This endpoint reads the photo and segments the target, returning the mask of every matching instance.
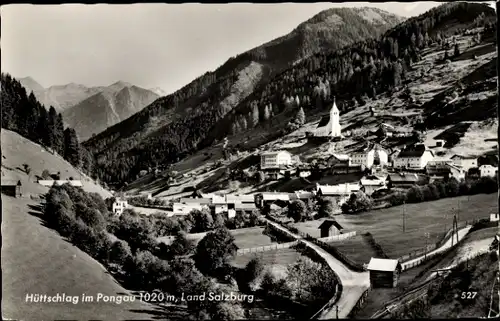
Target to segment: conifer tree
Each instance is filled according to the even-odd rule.
[[[79,144],[76,132],[73,128],[68,128],[64,130],[64,158],[71,164],[76,167],[80,167],[81,163],[80,147]]]

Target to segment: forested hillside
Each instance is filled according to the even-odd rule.
[[[232,86],[242,79],[238,72],[253,64],[242,58],[254,50],[229,61],[214,73],[208,73],[174,94],[158,100],[138,114],[100,134],[86,143],[97,159],[99,177],[109,182],[129,180],[135,177],[140,170],[176,161],[194,150],[210,145],[227,135],[243,132],[254,127],[263,125],[279,115],[285,131],[287,122],[281,119],[283,115],[290,115],[289,111],[303,107],[309,115],[319,112],[332,101],[334,95],[344,102],[341,106],[342,112],[362,104],[364,98],[391,91],[405,84],[405,73],[411,68],[411,64],[419,60],[421,51],[434,44],[453,50],[451,43],[446,43],[441,39],[451,34],[458,34],[476,26],[486,26],[485,33],[492,33],[496,26],[496,12],[487,5],[472,3],[447,3],[420,16],[402,23],[385,33],[382,37],[363,40],[338,50],[327,52],[322,51],[298,62],[292,67],[274,76],[271,81],[254,81],[254,90],[247,90],[248,94],[236,96],[241,100],[230,99],[224,103],[224,99],[239,89]],[[261,74],[273,76],[273,70],[267,65],[259,64]],[[258,56],[251,58],[258,61]]]
[[[2,109],[1,114],[2,116],[1,127],[18,133],[22,136],[32,141],[49,148],[65,158],[72,165],[83,170],[88,173],[92,173],[93,157],[89,152],[80,146],[75,130],[68,127],[65,130],[62,115],[56,111],[52,105],[48,110],[37,100],[32,92],[28,95],[21,83],[7,74],[1,73],[1,92],[0,96]]]

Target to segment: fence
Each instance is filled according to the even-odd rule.
[[[357,233],[356,231],[355,231],[347,233],[338,235],[336,235],[322,238],[318,238],[318,240],[325,242],[330,242],[344,240],[350,238],[355,237]]]
[[[237,255],[238,256],[250,253],[254,253],[270,251],[273,250],[290,248],[298,244],[298,241],[294,241],[292,242],[284,243],[265,246],[257,247],[242,249],[237,250],[236,256]]]
[[[424,255],[429,252],[433,251],[438,248],[442,246],[447,242],[450,237],[453,230],[454,229],[449,229],[443,238],[437,242],[433,244],[428,244],[427,249],[425,248],[419,249],[411,252],[398,258],[399,262],[406,262],[410,260]],[[457,224],[457,230],[463,229],[464,228],[468,225],[467,221]]]
[[[320,240],[313,238],[311,238],[307,240],[317,245],[343,263],[349,268],[354,271],[358,272],[362,272],[366,271],[365,267],[362,265],[355,262],[350,259],[334,246],[330,244],[324,242]]]
[[[351,310],[348,316],[348,318],[353,318],[353,317],[357,311],[358,312],[362,307],[371,289],[371,287],[368,288],[368,289],[364,291],[360,298],[358,300],[355,305]]]

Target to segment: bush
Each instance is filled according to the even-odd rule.
[[[322,199],[317,203],[319,203],[319,207],[317,217],[319,218],[328,217],[332,217],[338,207],[332,200],[328,199]]]
[[[293,219],[296,223],[297,222],[303,221],[307,210],[305,203],[301,200],[294,200],[289,204],[288,209],[288,217]]]
[[[109,256],[110,254],[110,261],[113,263],[117,263],[122,265],[123,267],[127,261],[127,260],[131,259],[132,255],[130,247],[127,242],[126,242],[122,240],[118,240],[113,243],[110,249]]]
[[[341,209],[342,207],[342,212],[346,214],[353,213],[358,213],[364,211],[370,210],[371,209],[373,205],[373,201],[370,197],[365,194],[361,192],[357,192],[359,193],[352,193],[348,201],[343,204],[342,203]]]
[[[219,228],[213,232],[210,232],[198,243],[194,257],[196,264],[196,266],[203,274],[218,277],[225,277],[226,268],[229,266],[229,259],[233,257],[237,251],[237,247],[234,243],[234,238],[226,228]]]
[[[42,171],[41,177],[45,180],[51,179],[50,178],[50,172],[46,169]]]

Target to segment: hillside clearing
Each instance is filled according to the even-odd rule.
[[[81,297],[84,293],[90,296],[96,296],[99,292],[108,295],[129,294],[109,274],[102,265],[80,250],[63,239],[54,231],[43,226],[40,219],[33,215],[28,214],[28,205],[36,204],[24,199],[16,199],[2,195],[2,277],[3,281],[2,290],[2,317],[20,320],[40,320],[73,319],[77,316],[83,319],[107,319],[111,315],[117,319],[147,319],[151,317],[147,311],[153,312],[153,308],[138,301],[119,305],[115,303],[96,302],[81,304],[64,303],[44,304],[25,303],[25,296],[30,293],[51,295],[62,294]]]
[[[71,177],[76,180],[81,180],[83,185],[83,189],[88,192],[95,192],[99,194],[104,198],[111,197],[111,193],[99,185],[95,184],[89,177],[77,170],[70,164],[57,154],[53,154],[41,146],[25,138],[14,132],[1,128],[1,135],[2,161],[2,170],[6,176],[2,175],[2,179],[21,179],[23,182],[36,182],[36,175],[40,176],[44,170],[48,170],[52,175],[60,171],[62,180],[66,180]],[[37,194],[46,193],[48,188],[41,186],[35,188],[36,183],[33,183],[29,193]],[[28,164],[32,170],[29,176],[22,171],[23,164]]]

